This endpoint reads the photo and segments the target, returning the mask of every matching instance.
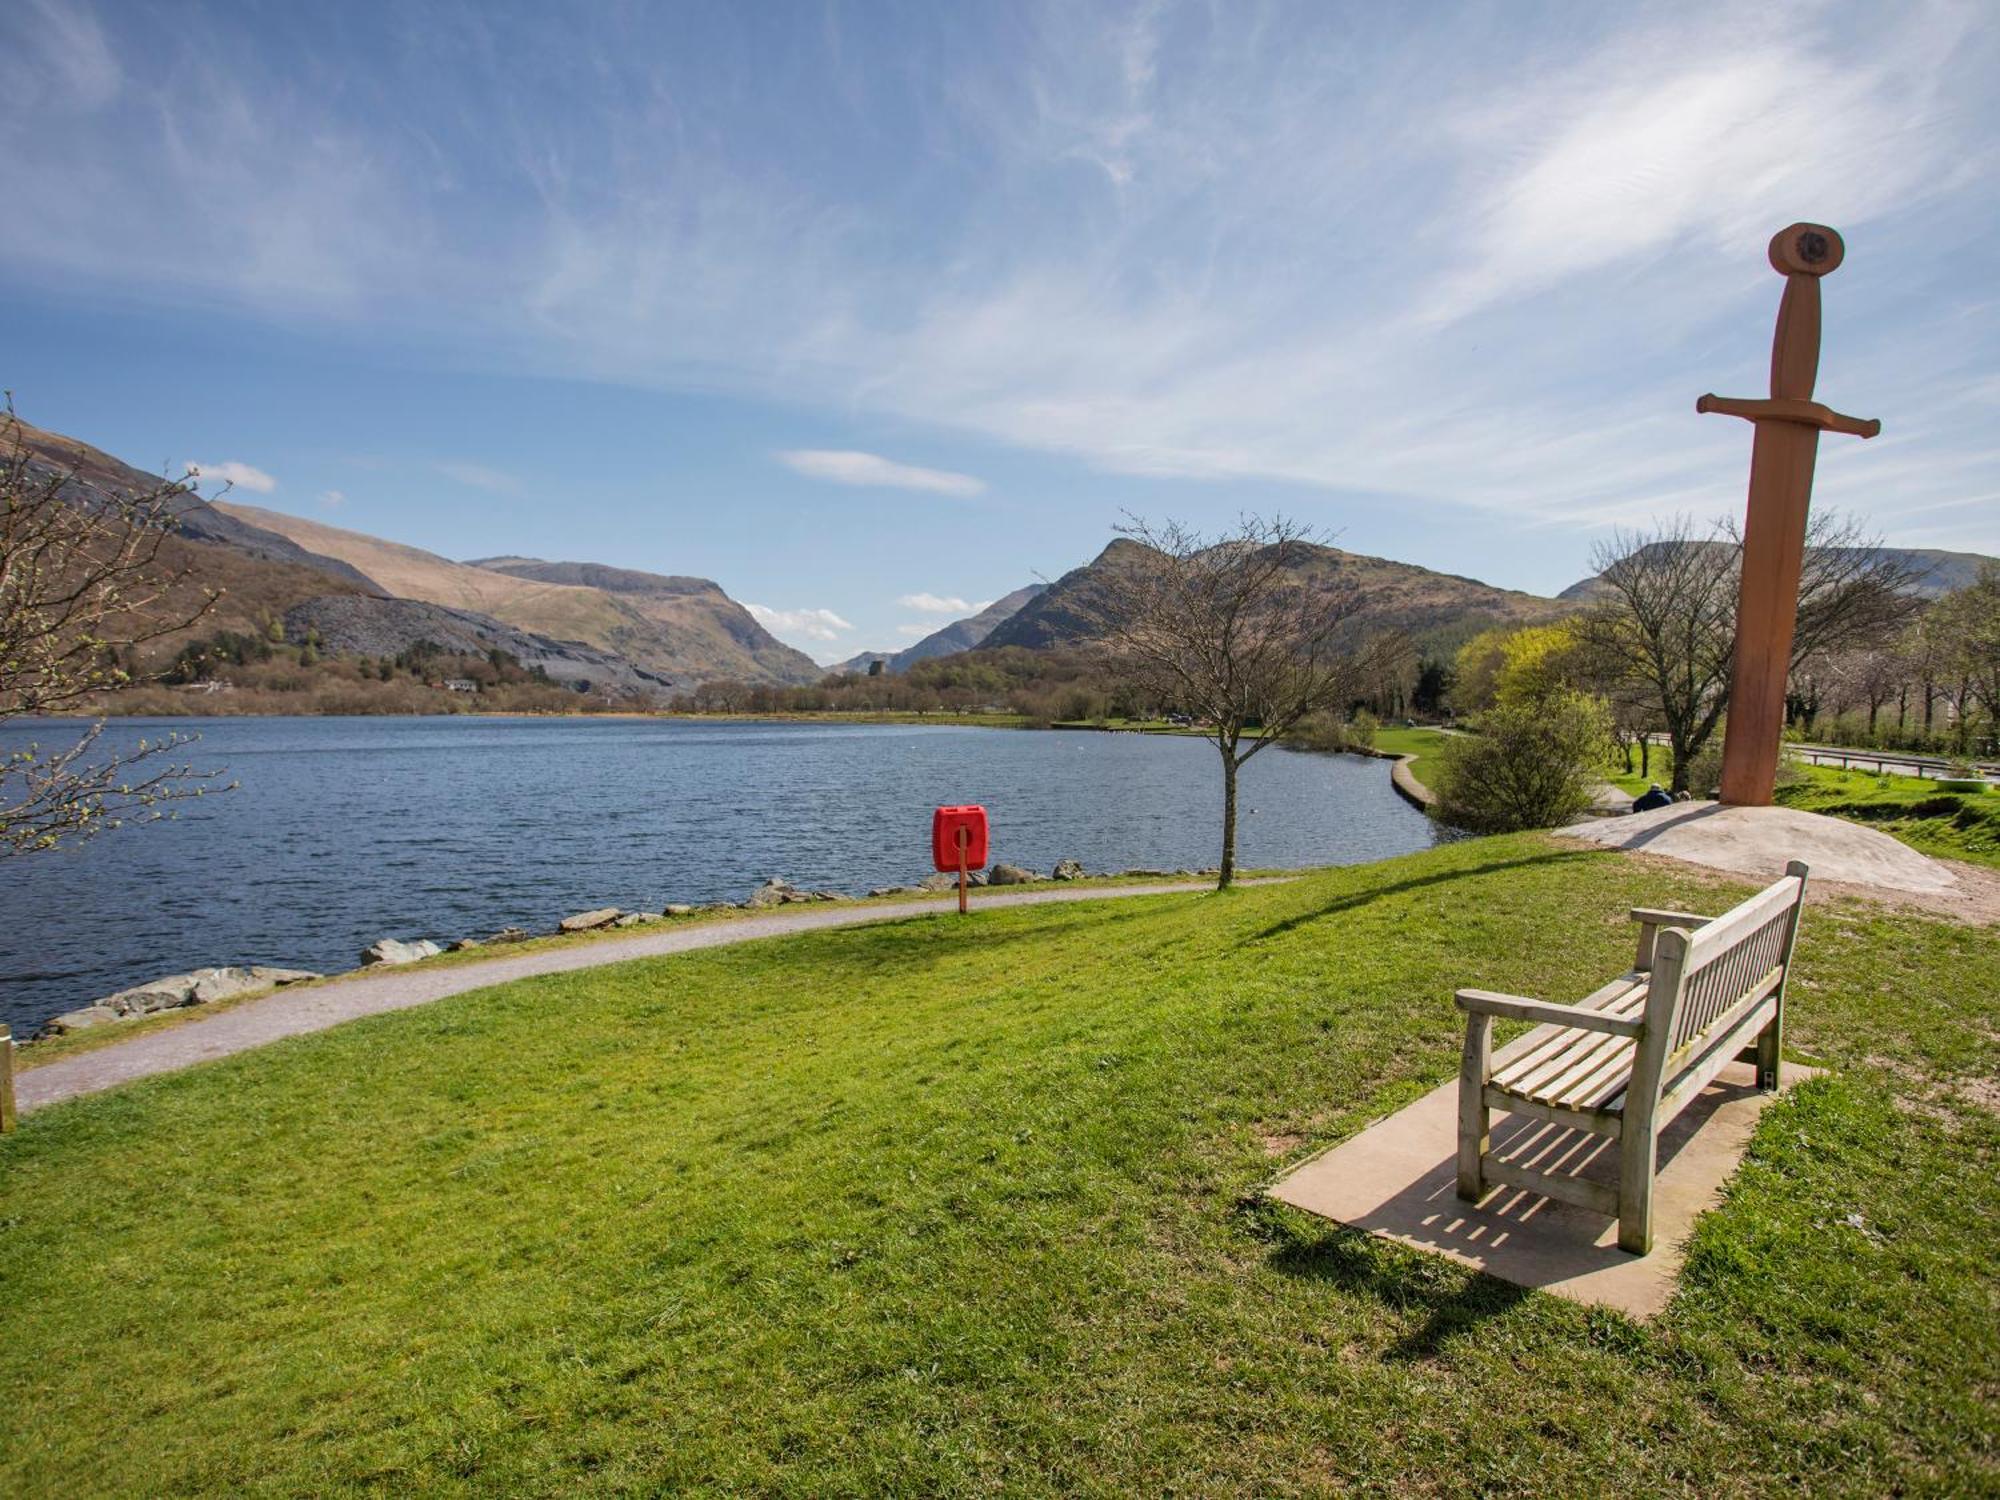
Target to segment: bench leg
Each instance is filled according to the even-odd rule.
[[[1761,1091],[1772,1092],[1778,1090],[1780,1079],[1782,1030],[1780,1018],[1775,1016],[1758,1036],[1756,1043],[1756,1060],[1757,1086]]]
[[[1621,1249],[1637,1255],[1648,1254],[1652,1248],[1653,1234],[1652,1204],[1657,1163],[1657,1134],[1652,1120],[1635,1121],[1629,1115],[1624,1122],[1618,1194],[1619,1208],[1618,1244]]]
[[[1484,1196],[1483,1160],[1490,1148],[1490,1111],[1483,1101],[1484,1086],[1490,1071],[1492,1017],[1473,1013],[1468,1016],[1460,1079],[1457,1173],[1457,1196],[1475,1204]]]

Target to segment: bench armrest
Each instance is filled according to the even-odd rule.
[[[1629,919],[1650,926],[1678,926],[1692,929],[1700,927],[1715,919],[1703,915],[1676,911],[1640,908],[1631,910]]]
[[[1635,971],[1651,972],[1659,932],[1662,928],[1679,927],[1693,930],[1706,925],[1714,919],[1698,914],[1667,910],[1638,908],[1630,911],[1630,919],[1642,925],[1634,963]]]
[[[1635,1038],[1641,1034],[1643,1023],[1639,1019],[1614,1016],[1519,996],[1473,989],[1462,989],[1456,992],[1456,1002],[1459,1008],[1473,1015],[1495,1016]]]

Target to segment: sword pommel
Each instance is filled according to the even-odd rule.
[[[1827,226],[1803,222],[1790,225],[1772,238],[1768,252],[1771,266],[1783,275],[1823,276],[1838,268],[1844,258],[1844,244],[1839,233]]]

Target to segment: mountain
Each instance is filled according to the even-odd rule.
[[[338,559],[372,579],[384,593],[486,616],[519,630],[621,656],[649,677],[682,686],[718,676],[755,682],[790,683],[816,681],[821,672],[807,657],[774,639],[716,585],[701,579],[673,579],[586,564],[544,563],[530,559],[495,559],[495,567],[457,562],[424,550],[296,516],[245,505],[219,504],[214,508],[244,523],[276,533],[315,554]]]
[[[1912,572],[1910,592],[1928,600],[1967,586],[1974,582],[1982,565],[2000,561],[1984,554],[1928,549],[1882,547],[1868,549],[1838,548],[1842,554],[1865,550],[1871,556],[1880,556],[1899,562]],[[1601,575],[1593,575],[1565,588],[1556,598],[1570,603],[1590,603],[1599,597],[1605,587]],[[1705,541],[1700,545],[1718,547],[1729,545],[1719,541]],[[1657,548],[1669,544],[1656,542],[1648,545]]]
[[[220,591],[220,599],[196,624],[158,644],[165,651],[221,631],[261,634],[278,622],[296,640],[312,629],[330,653],[393,656],[426,639],[449,650],[480,654],[498,647],[563,683],[664,697],[670,689],[719,676],[771,683],[809,683],[824,675],[810,658],[776,640],[718,586],[705,579],[661,576],[589,564],[497,557],[487,566],[458,563],[421,549],[248,504],[205,501],[189,490],[173,499],[179,528],[163,541],[161,560],[167,570],[188,575],[168,597],[168,606],[194,608],[204,590]],[[166,481],[85,443],[0,415],[0,453],[19,443],[32,473],[65,476],[62,498],[85,508],[160,490]]]
[[[326,654],[393,658],[424,642],[450,655],[483,656],[496,649],[512,655],[524,669],[541,669],[552,681],[580,692],[608,693],[620,697],[666,697],[672,685],[667,680],[638,668],[623,657],[574,642],[557,641],[510,627],[492,617],[413,599],[348,595],[324,595],[295,605],[284,614],[284,633],[295,643],[315,637]]]
[[[925,637],[901,652],[864,652],[829,669],[831,673],[866,672],[873,661],[884,661],[884,672],[901,673],[918,661],[973,649],[987,639],[995,629],[1044,592],[1047,585],[1036,583],[1016,590],[995,601],[975,615],[954,622]]]
[[[477,561],[471,566],[534,582],[595,589],[618,598],[652,623],[663,636],[683,682],[722,678],[790,683],[817,682],[825,673],[808,655],[777,640],[713,581],[697,577],[655,574],[592,563],[552,562],[520,557],[498,557]],[[636,642],[617,644],[620,650],[642,661]]]
[[[1346,627],[1356,635],[1391,629],[1406,631],[1420,646],[1438,654],[1451,649],[1477,632],[1493,626],[1547,619],[1563,611],[1556,601],[1417,566],[1316,545],[1300,546],[1291,567],[1301,583],[1334,596],[1352,593],[1357,606]],[[1101,639],[1107,573],[1136,563],[1145,554],[1141,544],[1121,537],[1090,563],[1065,574],[986,637],[984,646],[1041,649],[1092,645]]]

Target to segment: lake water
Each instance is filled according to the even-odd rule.
[[[1221,773],[1214,748],[1196,738],[919,726],[430,717],[112,721],[107,744],[180,730],[203,736],[186,757],[241,784],[237,791],[186,806],[178,821],[113,831],[73,850],[0,861],[0,1016],[24,1036],[45,1017],[158,975],[212,964],[267,963],[331,971],[354,967],[362,947],[381,936],[457,938],[513,924],[540,931],[576,910],[741,898],[768,875],[855,893],[928,874],[929,813],[937,803],[983,802],[993,819],[992,857],[1045,871],[1067,856],[1091,869],[1208,867],[1219,857]],[[1269,749],[1244,767],[1239,862],[1248,868],[1366,862],[1430,846],[1433,826],[1392,792],[1387,761]],[[16,725],[0,733],[0,753],[36,740],[66,744],[77,724]]]

